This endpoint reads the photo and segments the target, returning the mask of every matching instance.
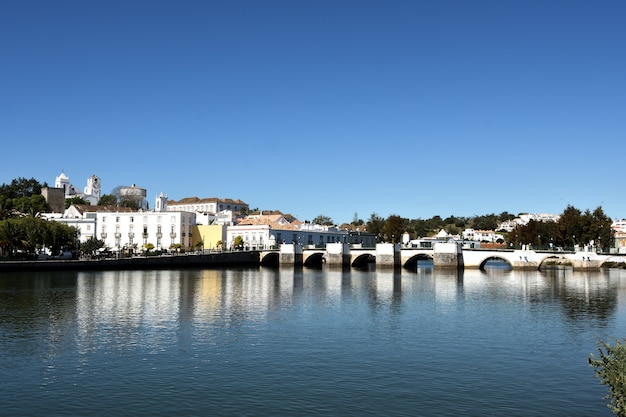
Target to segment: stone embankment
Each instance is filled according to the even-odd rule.
[[[0,261],[0,272],[7,271],[48,271],[71,270],[116,270],[149,269],[190,268],[198,268],[232,266],[259,266],[259,252],[225,252],[223,253],[201,254],[187,254],[164,256],[134,257],[130,258],[91,260],[56,260],[34,261]]]

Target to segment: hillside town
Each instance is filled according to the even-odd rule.
[[[204,251],[240,248],[254,250],[275,248],[282,244],[298,244],[307,247],[322,247],[326,244],[339,242],[371,248],[377,243],[375,234],[368,232],[363,225],[322,225],[300,220],[289,214],[276,210],[271,211],[251,210],[247,203],[239,199],[208,197],[188,197],[177,201],[171,200],[162,192],[155,196],[153,208],[149,209],[146,190],[135,185],[119,189],[121,198],[134,201],[138,209],[116,205],[97,205],[101,197],[101,179],[95,175],[88,178],[83,189],[71,184],[69,177],[62,172],[56,179],[53,187],[42,188],[41,192],[52,212],[40,214],[42,218],[75,227],[79,232],[80,243],[95,239],[102,241],[107,251],[129,253],[145,250],[153,250],[157,252],[200,250]],[[429,247],[438,242],[461,241],[469,247],[479,247],[483,245],[505,244],[503,233],[510,232],[517,226],[527,224],[531,221],[558,221],[560,215],[546,214],[524,214],[501,223],[496,230],[478,230],[467,228],[458,234],[451,234],[442,229],[433,235],[411,239],[407,232],[402,237],[401,245]],[[615,243],[614,253],[626,252],[626,219],[613,220]],[[77,197],[89,204],[72,204],[65,209],[65,200]]]

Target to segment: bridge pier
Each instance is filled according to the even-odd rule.
[[[302,246],[294,243],[295,244],[284,244],[280,246],[279,262],[279,266],[286,266],[290,265],[297,266],[303,266],[303,257]]]
[[[461,243],[452,242],[450,243],[435,243],[433,250],[433,264],[434,268],[451,269],[464,269],[464,263],[463,252]]]
[[[571,264],[574,270],[599,269],[604,261],[605,260],[600,258],[597,254],[593,252],[577,252],[570,257]]]
[[[326,252],[324,256],[325,261],[326,265],[331,266],[350,266],[351,258],[350,249],[349,244],[345,243],[337,242],[335,243],[328,243],[326,246]]]
[[[399,244],[387,243],[380,243],[376,245],[376,267],[392,267],[397,268],[401,266],[401,249]]]

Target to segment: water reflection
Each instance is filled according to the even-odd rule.
[[[528,304],[558,304],[569,321],[594,320],[600,325],[613,315],[620,300],[625,298],[623,273],[613,271],[593,272],[574,272],[570,270],[484,272],[479,270],[447,271],[418,270],[416,274],[391,269],[374,272],[361,271],[290,269],[235,269],[229,270],[177,271],[122,271],[78,274],[76,282],[76,312],[81,335],[89,335],[106,324],[108,333],[117,342],[134,343],[128,330],[142,327],[156,342],[164,330],[172,330],[182,322],[205,323],[217,321],[235,324],[245,321],[265,321],[270,313],[290,308],[306,308],[314,305],[336,310],[344,302],[365,299],[372,314],[382,310],[399,312],[405,302],[415,299],[421,293],[432,294],[436,302],[442,304],[465,302],[503,302],[509,299]],[[64,313],[62,309],[68,295],[49,291],[44,293],[47,300],[38,300],[38,304],[53,318]],[[58,286],[52,279],[38,282],[38,286]],[[33,290],[32,297],[36,298],[38,291]],[[9,297],[4,290],[0,296]],[[88,344],[88,337],[83,341]]]
[[[259,415],[299,414],[302,409],[357,415],[365,413],[411,415],[419,408],[426,415],[576,415],[596,415],[605,408],[600,388],[584,360],[596,345],[592,335],[622,337],[626,324],[626,271],[574,272],[570,270],[524,271],[440,271],[418,267],[415,271],[284,268],[160,271],[134,271],[34,274],[8,274],[0,276],[0,367],[8,372],[0,373],[0,383],[9,388],[6,413],[14,415],[35,396],[49,408],[33,405],[31,415],[51,414],[67,404],[92,404],[83,414],[105,410],[110,414],[173,415],[185,404],[198,415],[243,415],[260,410]],[[146,403],[155,404],[154,408],[143,410]],[[121,400],[111,405],[110,398]]]

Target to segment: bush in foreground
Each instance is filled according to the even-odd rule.
[[[589,355],[588,360],[590,365],[595,368],[595,376],[600,379],[600,383],[608,387],[609,393],[605,398],[610,400],[609,408],[619,417],[626,417],[626,346],[625,341],[615,340],[615,345],[613,346],[602,340],[598,340],[598,346],[599,356],[597,357],[592,354]]]

